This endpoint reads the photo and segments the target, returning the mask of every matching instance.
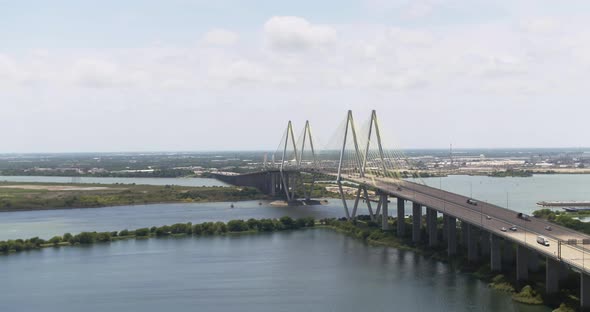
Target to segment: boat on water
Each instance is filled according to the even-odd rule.
[[[590,211],[590,207],[564,207],[563,209],[567,212],[575,212],[586,211]]]
[[[590,201],[541,201],[536,203],[538,206],[547,207],[576,207],[589,207],[590,209]]]

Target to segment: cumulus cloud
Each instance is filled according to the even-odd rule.
[[[385,25],[344,25],[332,26],[313,24],[302,18],[290,16],[277,16],[269,19],[261,30],[250,34],[254,39],[247,44],[239,41],[235,33],[220,29],[211,30],[202,39],[207,44],[185,47],[163,45],[132,49],[114,49],[72,50],[65,56],[53,50],[44,50],[21,55],[18,59],[0,54],[0,82],[3,86],[12,85],[24,86],[28,84],[88,88],[144,88],[168,90],[220,89],[248,85],[274,90],[287,85],[305,92],[313,88],[370,89],[388,90],[397,92],[419,88],[438,88],[452,86],[464,89],[492,84],[495,93],[505,88],[511,92],[522,90],[543,90],[548,81],[538,78],[544,76],[558,77],[562,80],[580,81],[581,72],[590,65],[588,40],[590,32],[581,27],[561,38],[540,36],[528,31],[513,31],[522,24],[491,24],[473,25],[468,28],[460,26],[442,29],[427,27],[408,27]],[[211,49],[208,45],[223,46],[232,45],[232,49]],[[527,88],[514,88],[524,84]]]
[[[217,46],[230,46],[236,44],[239,38],[238,34],[234,32],[223,29],[213,29],[206,33],[203,40],[206,44]]]
[[[309,49],[313,47],[328,45],[336,42],[336,30],[329,26],[312,24],[303,18],[294,16],[276,16],[269,19],[264,26],[264,31],[266,39],[272,48],[279,50],[292,51],[300,51]]]

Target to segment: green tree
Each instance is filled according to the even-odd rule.
[[[215,234],[224,234],[228,232],[227,227],[225,223],[223,222],[216,222],[215,225]]]
[[[150,233],[150,230],[147,228],[140,228],[135,230],[135,233],[137,237],[149,237]]]
[[[96,233],[88,232],[83,232],[77,235],[76,235],[80,244],[93,244],[96,240]]]
[[[65,233],[63,236],[63,241],[67,241],[68,242],[73,238],[72,234],[69,233]]]
[[[201,235],[203,232],[203,226],[200,224],[195,224],[194,226],[193,224],[192,233],[194,235]]]
[[[9,251],[7,242],[3,241],[0,241],[0,253],[5,253]]]
[[[261,220],[260,221],[260,229],[265,232],[270,232],[275,230],[275,226],[274,222],[270,219],[263,219]]]
[[[227,223],[227,228],[229,232],[241,232],[246,231],[250,228],[248,228],[248,224],[242,220],[232,220]]]
[[[96,241],[101,242],[110,242],[112,239],[110,233],[111,232],[101,232],[96,234]]]
[[[247,224],[249,229],[251,230],[255,230],[256,231],[260,230],[260,222],[258,220],[251,218],[247,220]]]
[[[295,228],[301,228],[305,227],[307,223],[305,219],[301,218],[295,220]]]
[[[56,236],[52,237],[49,241],[49,243],[54,244],[52,245],[56,246],[62,241],[62,237],[58,236]]]
[[[279,219],[280,223],[282,224],[284,229],[291,229],[295,228],[295,224],[294,220],[290,217],[288,216],[284,216]]]
[[[165,226],[158,227],[156,231],[156,236],[160,237],[169,235],[171,231],[170,230],[170,226],[169,226],[163,225]]]

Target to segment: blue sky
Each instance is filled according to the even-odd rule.
[[[585,116],[590,114],[586,84],[590,70],[590,4],[587,0],[566,2],[522,0],[512,1],[457,0],[235,1],[6,1],[0,0],[0,115],[4,117],[0,131],[10,134],[0,146],[0,152],[120,151],[250,149],[275,148],[288,118],[302,127],[307,118],[320,137],[329,138],[348,110],[353,109],[361,122],[373,108],[378,110],[388,138],[399,148],[462,147],[524,147],[589,146]]]

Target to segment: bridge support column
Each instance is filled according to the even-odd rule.
[[[397,233],[398,237],[404,237],[405,235],[405,200],[402,198],[397,197]]]
[[[417,203],[413,203],[412,208],[412,239],[414,243],[416,243],[420,242],[421,238],[421,227],[422,211],[422,207],[421,205]]]
[[[497,272],[501,271],[501,265],[502,261],[501,254],[501,242],[502,242],[501,238],[491,233],[489,233],[490,247],[490,262],[491,270],[495,272]]]
[[[385,230],[389,230],[388,215],[388,195],[384,194],[380,195],[380,196],[382,215],[382,230],[387,231]]]
[[[570,271],[567,265],[563,262],[561,262],[560,267],[559,273],[560,271],[559,277],[560,281],[567,279],[570,273]]]
[[[524,281],[528,280],[529,256],[529,252],[527,248],[518,244],[517,243],[516,258],[516,269],[517,281]]]
[[[431,208],[427,208],[428,227],[429,245],[430,247],[434,247],[438,245],[437,228],[437,212],[436,210]]]
[[[442,237],[444,242],[447,242],[448,240],[448,222],[449,216],[444,214],[443,215],[443,226]]]
[[[580,279],[581,283],[580,290],[580,299],[581,307],[582,311],[590,311],[590,277],[589,275],[584,273],[579,273],[581,274]]]
[[[445,230],[446,234],[447,232],[448,255],[449,257],[452,256],[456,255],[457,251],[457,245],[456,224],[456,218],[448,216],[445,216],[447,220]]]
[[[276,184],[277,186],[276,179],[276,174],[271,172],[270,175],[271,175],[270,188],[270,195],[274,197],[275,195],[276,197]]]
[[[462,243],[463,247],[467,247],[468,245],[468,240],[469,226],[467,222],[463,221],[461,221],[461,245]]]
[[[529,270],[532,272],[538,272],[540,267],[539,255],[534,251],[533,250],[529,250]]]
[[[480,239],[480,243],[481,253],[482,257],[486,257],[490,256],[491,253],[490,246],[491,233],[488,232],[483,229],[481,231]]]
[[[561,263],[558,261],[550,257],[546,257],[546,294],[553,294],[559,292],[559,280]]]
[[[478,260],[478,252],[477,247],[478,235],[476,227],[470,224],[466,223],[465,223],[467,227],[467,234],[468,232],[467,238],[468,260],[470,263],[479,261]]]
[[[509,241],[508,240],[504,240],[503,245],[503,252],[502,250],[503,261],[506,265],[507,263],[510,268],[514,262],[514,248],[513,244]]]

